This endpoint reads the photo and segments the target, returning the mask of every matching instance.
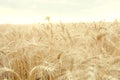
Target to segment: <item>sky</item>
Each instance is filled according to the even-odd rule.
[[[61,21],[66,22],[71,22],[88,21],[97,21],[102,20],[111,21],[115,19],[120,19],[120,0],[0,0],[0,23],[24,23],[41,22],[45,22],[45,18],[46,16],[50,16],[51,18],[51,22],[57,22]]]

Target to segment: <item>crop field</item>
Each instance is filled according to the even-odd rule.
[[[0,80],[120,80],[120,23],[117,21],[112,22],[108,22],[100,21],[102,22],[82,23],[50,23],[50,22],[43,24],[29,24],[24,25],[6,24],[1,24],[0,27]]]

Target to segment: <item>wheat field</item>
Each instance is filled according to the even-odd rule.
[[[102,22],[84,23],[53,23],[39,24],[23,25],[1,24],[0,27],[0,80],[120,80],[120,23],[117,21],[112,22],[108,22],[100,21]]]

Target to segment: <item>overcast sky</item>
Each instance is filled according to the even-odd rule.
[[[120,18],[120,0],[58,0],[60,1],[56,0],[0,0],[0,22],[16,22],[27,22],[38,21],[42,21],[43,17],[48,16],[50,16],[54,21],[58,20],[67,21],[77,21],[81,20],[85,21],[102,20],[113,20],[115,18]]]

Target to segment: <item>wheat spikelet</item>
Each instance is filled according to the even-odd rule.
[[[29,71],[29,65],[28,60],[26,56],[22,55],[23,56],[19,57],[13,59],[9,62],[10,68],[14,70],[14,71],[20,75],[21,79],[26,80],[24,79],[28,79],[28,77],[29,73],[28,75]]]
[[[72,71],[74,67],[74,59],[71,55],[67,55],[63,54],[65,55],[61,55],[61,68],[63,71],[63,72],[67,70],[68,70]]]
[[[66,71],[66,74],[67,80],[74,80],[73,76],[71,72],[72,71]]]
[[[0,68],[0,80],[21,80],[20,76],[15,72],[13,70],[6,68]]]
[[[105,80],[119,80],[119,79],[108,75],[104,75],[102,79]]]
[[[35,53],[30,55],[30,60],[29,61],[30,65],[30,69],[43,63],[43,62],[45,58],[45,53],[41,52],[42,51],[38,51]]]
[[[66,32],[69,39],[71,43],[71,47],[73,45],[73,41],[71,36],[68,30],[66,28]]]
[[[61,21],[60,26],[61,28],[63,33],[65,33],[65,28],[63,23]]]
[[[54,68],[46,66],[36,66],[30,71],[29,76],[29,80],[55,80],[54,77],[55,79],[54,74]]]
[[[0,55],[0,68],[4,66],[3,60],[4,56],[2,55]]]
[[[87,76],[88,76],[87,80],[96,80],[96,70],[95,65],[90,65],[88,68],[87,72]]]

